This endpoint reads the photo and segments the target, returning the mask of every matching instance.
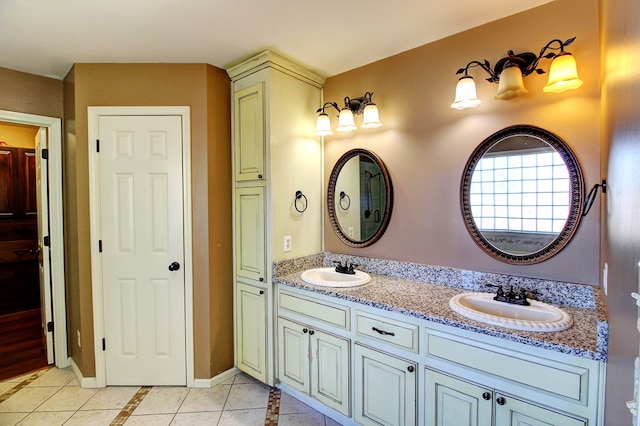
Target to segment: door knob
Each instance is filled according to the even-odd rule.
[[[177,262],[173,262],[168,266],[169,271],[176,271],[180,269],[180,264]]]

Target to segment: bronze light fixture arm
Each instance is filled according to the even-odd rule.
[[[339,113],[340,111],[340,110],[336,102],[332,102],[328,101],[324,103],[322,107],[317,109],[316,113],[325,113],[325,109],[330,106],[331,106],[337,110]]]

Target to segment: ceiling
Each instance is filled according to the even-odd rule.
[[[404,0],[398,2],[386,0],[315,1],[305,0],[0,0],[0,67],[61,79],[67,74],[73,63],[113,62],[118,63],[156,62],[169,63],[208,63],[221,68],[226,68],[266,49],[272,49],[292,58],[321,74],[328,77],[425,44],[468,29],[552,1],[548,0]]]

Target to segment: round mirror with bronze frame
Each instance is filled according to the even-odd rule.
[[[541,128],[529,125],[514,125],[498,131],[485,139],[474,151],[467,162],[461,180],[461,209],[466,228],[476,244],[493,258],[509,264],[533,264],[541,262],[557,254],[570,241],[578,226],[583,206],[584,184],[580,166],[575,156],[567,144],[555,134]]]
[[[391,216],[393,200],[393,191],[390,176],[382,160],[373,152],[363,149],[353,149],[342,155],[335,164],[329,179],[327,194],[327,204],[330,223],[332,228],[341,241],[345,244],[352,247],[363,247],[371,245],[381,238],[387,227]]]

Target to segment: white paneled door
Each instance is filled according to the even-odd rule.
[[[105,343],[106,385],[186,385],[185,300],[183,200],[182,121],[181,116],[99,116],[99,157],[101,245]]]

